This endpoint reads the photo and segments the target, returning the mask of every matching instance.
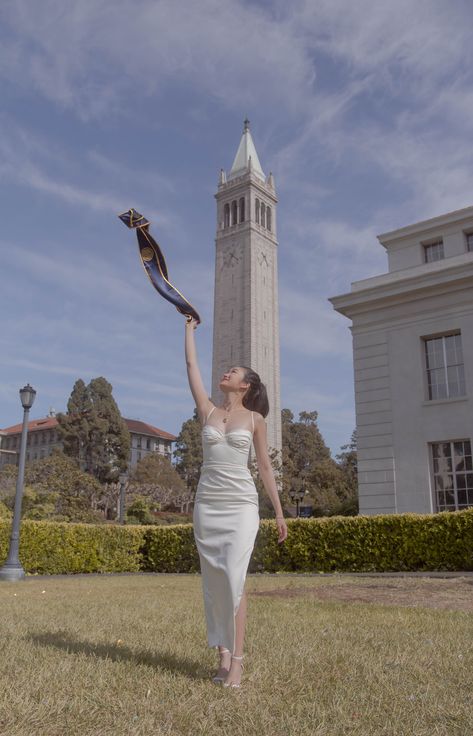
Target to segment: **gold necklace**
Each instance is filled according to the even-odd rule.
[[[225,417],[224,417],[222,421],[224,422],[222,423],[226,423],[227,422],[229,417],[227,416]],[[231,409],[226,409],[223,407],[225,411],[229,414],[231,413]]]

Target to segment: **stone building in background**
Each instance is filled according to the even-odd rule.
[[[123,418],[131,434],[131,446],[128,471],[132,469],[137,463],[141,459],[151,452],[158,452],[171,460],[172,450],[172,444],[177,438],[173,435],[144,422],[138,420]],[[37,460],[49,456],[54,448],[62,449],[62,444],[59,437],[58,422],[54,414],[47,415],[47,417],[30,421],[28,427],[28,435],[26,457],[27,462]],[[21,435],[22,425],[18,424],[7,428],[0,431],[0,467],[6,464],[17,464]]]
[[[246,119],[242,137],[232,166],[228,174],[222,168],[217,194],[217,224],[215,270],[212,380],[212,402],[219,404],[223,399],[219,384],[223,374],[232,366],[249,366],[259,374],[267,389],[270,410],[266,420],[269,446],[281,452],[280,368],[278,284],[276,210],[277,198],[272,174],[264,175]]]
[[[473,206],[386,233],[377,237],[388,254],[389,273],[352,283],[351,293],[331,298],[334,308],[352,320],[358,459],[360,514],[414,512],[425,513],[473,507],[472,445],[473,441]]]

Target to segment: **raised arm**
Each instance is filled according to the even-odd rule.
[[[195,319],[191,318],[185,322],[185,357],[189,384],[202,425],[213,404],[209,398],[203,383],[197,359],[197,355],[195,343],[194,332],[198,324]]]

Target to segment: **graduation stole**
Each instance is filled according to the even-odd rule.
[[[118,216],[121,221],[131,229],[135,229],[137,235],[139,252],[143,267],[153,286],[165,299],[174,304],[177,310],[189,319],[193,317],[199,324],[201,321],[200,316],[194,308],[176,287],[169,281],[166,263],[162,252],[158,244],[149,232],[149,220],[132,208]]]

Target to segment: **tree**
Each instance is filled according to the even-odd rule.
[[[154,484],[170,487],[174,487],[180,490],[185,486],[184,482],[179,474],[168,458],[157,452],[149,453],[138,462],[130,475],[130,482]]]
[[[346,499],[342,504],[339,513],[354,515],[358,514],[359,510],[358,493],[357,451],[357,432],[355,428],[352,434],[349,443],[341,447],[341,452],[336,457],[338,464],[343,476],[346,490]]]
[[[25,490],[23,499],[22,510],[25,518],[37,518],[62,519],[72,521],[100,521],[104,519],[97,511],[103,492],[101,485],[91,475],[80,470],[76,462],[55,448],[49,457],[41,459],[27,465],[25,471]],[[13,509],[14,503],[14,491],[9,498],[5,498],[5,504]],[[16,476],[18,468],[14,468]]]
[[[153,519],[146,499],[142,497],[138,496],[128,508],[126,514],[126,523],[133,524],[139,523],[144,525],[149,524],[153,524]]]
[[[140,496],[148,499],[161,508],[172,506],[182,507],[187,506],[192,499],[184,481],[172,465],[169,459],[156,452],[148,454],[138,462],[130,476],[128,491],[130,497]]]
[[[201,466],[203,461],[201,430],[201,424],[197,412],[196,407],[192,418],[183,423],[181,430],[176,441],[176,448],[173,454],[176,459],[176,470],[180,476],[185,482],[193,500],[198,484]]]
[[[67,414],[60,413],[57,415],[59,435],[62,441],[64,453],[77,461],[82,470],[87,470],[90,443],[91,423],[93,419],[93,408],[88,388],[82,379],[78,379],[74,386],[67,404]]]
[[[90,473],[101,482],[113,481],[117,479],[120,472],[127,469],[130,450],[130,434],[112,395],[112,386],[102,376],[91,380],[87,387],[80,378],[75,384],[69,400],[66,414],[58,414],[59,431],[64,447],[65,454],[76,460],[81,468]]]
[[[283,485],[284,499],[288,502],[290,489],[305,490],[307,495],[307,500],[314,506],[314,513],[321,515],[329,514],[331,510],[337,507],[345,496],[345,489],[341,472],[331,455],[330,450],[325,443],[317,425],[318,412],[303,411],[299,413],[299,421],[295,423],[293,414],[288,408],[281,411],[282,429]]]

